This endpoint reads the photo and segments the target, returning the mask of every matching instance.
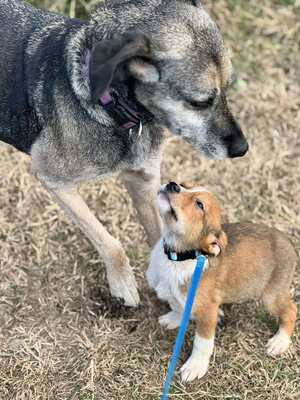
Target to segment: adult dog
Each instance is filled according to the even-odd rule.
[[[219,30],[197,0],[107,0],[93,14],[89,22],[68,18],[36,9],[19,0],[0,0],[0,139],[29,154],[32,159],[32,170],[65,210],[95,245],[106,265],[108,281],[112,295],[122,298],[127,305],[136,306],[139,301],[135,280],[126,255],[119,242],[111,236],[94,216],[78,193],[78,185],[85,180],[100,179],[116,174],[120,174],[135,204],[151,245],[159,238],[159,219],[154,202],[160,183],[160,150],[166,128],[183,138],[208,157],[215,159],[242,156],[247,152],[248,144],[240,128],[229,111],[226,100],[226,89],[230,81],[231,67]]]

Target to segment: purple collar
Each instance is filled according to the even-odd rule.
[[[117,123],[119,127],[125,130],[130,130],[137,126],[142,126],[142,119],[139,114],[132,109],[128,104],[113,91],[107,90],[99,99],[101,105],[108,113]]]
[[[134,129],[138,127],[138,136],[142,134],[143,125],[153,120],[154,116],[139,103],[133,100],[134,96],[129,94],[127,87],[124,91],[124,86],[123,87],[119,86],[118,89],[114,87],[109,89],[101,96],[99,100],[100,104],[105,110],[109,114],[122,130],[129,131],[130,134],[132,134]]]

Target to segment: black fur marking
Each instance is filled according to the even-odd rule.
[[[12,145],[22,152],[29,153],[33,143],[37,140],[43,128],[44,122],[39,117],[35,102],[33,98],[33,92],[42,78],[45,82],[43,95],[44,99],[43,104],[52,110],[54,109],[53,84],[58,75],[68,80],[63,52],[66,37],[73,28],[78,29],[83,25],[80,21],[68,19],[61,16],[36,9],[24,3],[11,0],[1,0],[0,13],[0,36],[2,40],[0,50],[0,140]],[[58,28],[53,28],[51,33],[40,35],[36,33],[53,24],[58,24]],[[43,77],[43,67],[47,68],[47,78]],[[29,48],[36,45],[35,51]],[[29,56],[28,52],[32,51],[35,53]],[[48,117],[48,112],[44,115]]]

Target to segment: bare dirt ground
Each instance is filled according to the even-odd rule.
[[[147,288],[144,276],[150,252],[128,196],[118,180],[84,186],[81,191],[91,207],[110,232],[124,243],[138,278],[142,302],[139,309],[129,311],[109,299],[103,266],[92,246],[68,220],[37,181],[31,176],[29,159],[5,145],[0,146],[0,400],[38,400],[111,400],[158,399],[175,338],[175,332],[166,333],[158,326],[157,317],[166,309]],[[238,78],[231,92],[232,106],[247,134],[251,147],[249,154],[243,159],[214,162],[203,159],[188,146],[173,138],[166,145],[163,166],[163,180],[194,180],[211,188],[221,200],[226,218],[230,221],[246,220],[263,222],[280,229],[291,237],[299,256],[300,250],[300,141],[299,137],[300,115],[300,5],[299,1],[243,0],[221,0],[207,3],[220,25],[231,48]],[[187,386],[181,385],[178,374],[172,390],[172,399],[200,399],[287,400],[300,398],[300,344],[299,323],[289,352],[284,356],[274,359],[266,357],[265,344],[276,330],[276,323],[258,303],[226,307],[227,326],[217,334],[215,351],[208,374],[204,379]],[[298,265],[294,290],[296,302],[300,304],[300,270]],[[179,364],[185,360],[191,349],[192,327]]]

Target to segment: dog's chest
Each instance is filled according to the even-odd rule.
[[[156,291],[158,297],[162,300],[171,302],[175,299],[183,308],[186,300],[186,296],[183,291],[183,288],[189,284],[195,268],[195,260],[189,260],[181,262],[176,262],[170,261],[164,253],[162,240],[160,241],[153,250],[151,257],[150,265],[147,272],[147,279],[150,287]]]

